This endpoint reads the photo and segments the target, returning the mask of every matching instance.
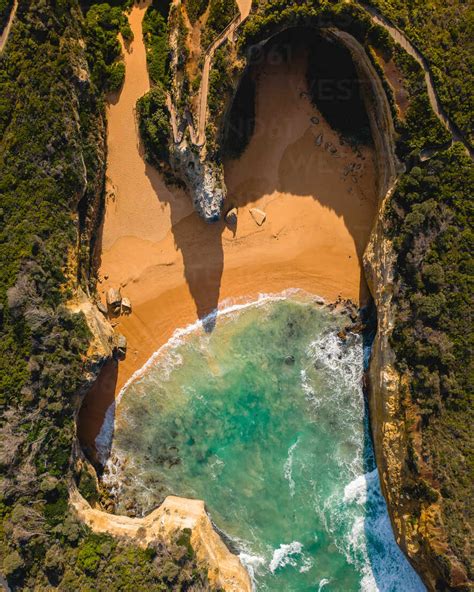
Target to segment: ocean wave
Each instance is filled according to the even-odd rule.
[[[341,340],[335,332],[331,331],[322,335],[317,339],[311,342],[308,350],[314,364],[319,365],[329,370],[329,375],[332,385],[338,386],[342,383],[351,389],[355,388],[359,389],[362,383],[363,373],[363,349],[362,338],[358,335],[354,334],[350,334],[348,338],[348,342]]]
[[[373,471],[357,477],[344,488],[344,497],[343,499],[344,503],[350,503],[354,502],[360,505],[367,503],[368,489],[376,486],[376,481],[378,481],[378,472],[376,468]]]
[[[179,346],[185,343],[187,337],[205,328],[208,323],[218,317],[226,317],[250,308],[262,306],[272,302],[282,301],[292,298],[296,301],[297,297],[304,301],[313,300],[324,302],[322,298],[316,295],[297,288],[291,288],[278,293],[260,293],[256,299],[225,299],[219,304],[219,308],[208,315],[184,327],[175,330],[169,340],[154,352],[141,368],[134,372],[120,390],[115,399],[106,412],[103,423],[95,441],[99,461],[104,465],[107,461],[111,450],[114,428],[115,411],[125,393],[132,384],[136,383],[146,375],[166,354],[171,357],[163,366],[164,371],[160,378],[165,379],[178,364],[182,363],[182,359],[177,350]]]
[[[250,577],[252,585],[252,590],[256,590],[257,580],[257,574],[260,568],[265,565],[265,560],[263,557],[245,552],[240,552],[239,557],[240,561],[247,571]]]
[[[289,484],[290,494],[293,498],[295,491],[295,482],[292,477],[293,457],[294,452],[299,442],[299,437],[295,443],[290,446],[288,450],[287,460],[285,461],[284,468],[284,476]]]
[[[273,573],[278,569],[287,566],[287,565],[296,566],[297,562],[295,556],[301,555],[303,547],[301,543],[297,541],[294,541],[289,544],[281,544],[279,548],[274,551],[272,559],[270,562],[269,567],[270,572]]]
[[[396,542],[385,502],[381,492],[378,471],[377,469],[353,479],[344,489],[343,504],[346,508],[344,512],[345,520],[352,518],[352,526],[347,535],[345,545],[345,553],[349,562],[354,564],[360,570],[362,577],[360,585],[361,592],[398,592],[402,581],[404,592],[423,592],[425,588],[419,577],[410,566]],[[364,513],[360,513],[356,508],[361,508]],[[354,508],[351,513],[350,506]]]
[[[323,587],[330,583],[330,580],[326,578],[322,578],[319,583],[318,588],[318,592],[322,592],[320,591],[324,588]]]

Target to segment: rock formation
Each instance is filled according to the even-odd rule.
[[[230,552],[214,529],[205,508],[204,501],[168,496],[161,506],[143,518],[132,518],[110,514],[91,507],[74,487],[70,494],[71,504],[81,519],[96,532],[104,532],[120,537],[128,537],[144,548],[156,539],[169,541],[174,534],[184,529],[191,529],[191,544],[199,561],[208,567],[208,578],[212,585],[227,592],[251,592],[252,588],[249,576],[238,557]]]
[[[257,208],[250,208],[250,213],[255,222],[258,226],[262,226],[266,219],[266,213],[261,210]]]

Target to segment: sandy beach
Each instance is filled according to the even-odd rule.
[[[183,191],[167,187],[155,169],[144,162],[138,136],[134,110],[136,102],[149,88],[141,26],[146,4],[133,7],[130,17],[134,40],[125,52],[126,77],[122,92],[108,105],[108,192],[98,260],[100,284],[99,293],[104,302],[107,288],[120,286],[122,294],[132,300],[132,314],[114,319],[116,330],[127,337],[128,351],[124,361],[108,363],[86,398],[79,417],[78,432],[83,445],[92,449],[106,410],[128,378],[178,329],[201,318],[231,299],[253,299],[260,293],[275,293],[290,288],[300,288],[333,301],[339,296],[361,303],[367,300],[367,290],[361,271],[361,258],[369,236],[376,209],[375,163],[372,149],[366,148],[358,154],[349,146],[340,144],[339,138],[311,104],[306,93],[304,50],[296,51],[287,64],[262,63],[257,74],[256,131],[241,159],[224,163],[228,196],[225,210],[236,207],[238,211],[237,226],[231,227],[222,222],[207,226],[194,212],[190,199]],[[266,220],[260,227],[249,212],[255,206],[266,213]]]

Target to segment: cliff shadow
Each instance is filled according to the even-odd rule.
[[[107,412],[114,414],[115,409],[114,405],[118,373],[118,361],[112,358],[105,363],[102,368],[97,379],[87,393],[80,408],[77,419],[77,435],[83,451],[98,471],[101,471],[101,464],[98,459],[96,447],[96,439],[100,432]],[[108,434],[112,441],[114,421],[108,422],[112,433]]]
[[[238,158],[225,160],[225,169],[228,197],[223,214],[232,207],[242,208],[264,196],[276,193],[310,197],[341,217],[352,238],[360,265],[359,296],[361,301],[366,301],[368,293],[362,269],[362,258],[370,233],[376,209],[376,181],[370,157],[354,139],[359,125],[363,127],[362,140],[370,143],[367,119],[362,102],[356,71],[349,51],[341,52],[341,44],[319,39],[311,51],[315,54],[309,61],[307,45],[314,42],[315,32],[309,29],[293,29],[274,38],[255,62],[250,65],[241,82],[228,116],[230,122],[236,109],[244,112],[244,119],[253,119],[253,125],[247,126],[248,145]],[[205,321],[204,328],[210,332],[215,324],[215,312],[218,306],[224,263],[223,234],[226,225],[223,220],[208,225],[195,213],[189,211],[189,199],[184,192],[171,190],[164,182],[162,176],[151,164],[145,164],[146,174],[160,203],[169,205],[174,242],[183,259],[185,280],[195,304],[197,317]],[[329,70],[319,71],[313,64],[318,61],[331,63],[341,71],[331,78]],[[309,99],[310,91],[323,96],[326,107],[315,108]],[[240,124],[238,116],[225,131],[226,138],[236,134]],[[336,133],[322,115],[322,110],[335,127],[344,128],[346,135]],[[228,170],[228,164],[241,170],[233,179]],[[341,150],[350,154],[342,167]],[[331,97],[337,96],[337,109],[332,104]],[[317,85],[316,91],[308,88],[308,82]],[[249,96],[254,103],[254,110],[249,105]],[[357,114],[353,121],[348,112]],[[311,76],[308,69],[310,60],[312,64]],[[142,158],[145,150],[140,146]],[[233,146],[234,156],[238,150]]]
[[[222,274],[224,269],[224,254],[222,240],[222,233],[225,227],[224,221],[219,221],[212,224],[205,223],[194,210],[191,211],[189,197],[182,191],[173,191],[165,184],[161,175],[151,164],[145,163],[145,172],[156,194],[157,198],[163,205],[168,204],[170,209],[171,229],[176,249],[181,253],[184,269],[184,278],[195,305],[197,318],[203,322],[204,329],[208,332],[212,331],[215,325],[216,317],[215,312],[218,306]],[[143,156],[142,145],[140,151]]]
[[[353,240],[360,266],[359,299],[366,302],[368,293],[362,268],[362,259],[372,227],[377,205],[377,180],[369,124],[359,79],[349,51],[340,43],[320,37],[313,29],[296,28],[286,31],[276,36],[255,55],[243,77],[227,115],[223,135],[223,149],[229,205],[241,208],[265,196],[285,194],[297,197],[310,197],[342,219]]]

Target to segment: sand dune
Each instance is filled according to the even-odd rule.
[[[123,90],[108,107],[108,175],[111,191],[107,201],[99,261],[100,293],[104,299],[107,288],[121,286],[122,294],[132,299],[133,311],[130,316],[117,319],[117,330],[127,336],[129,347],[126,359],[118,364],[110,362],[87,397],[79,418],[79,435],[84,445],[92,447],[107,408],[124,383],[175,330],[209,313],[226,299],[252,298],[262,292],[278,292],[290,287],[303,289],[332,300],[340,296],[360,303],[366,300],[367,292],[361,271],[361,257],[369,236],[376,207],[374,153],[368,148],[358,155],[347,145],[341,146],[337,135],[311,105],[306,95],[304,50],[296,51],[288,64],[263,63],[258,74],[256,131],[242,158],[225,163],[228,204],[238,208],[238,222],[235,228],[226,227],[224,221],[208,226],[193,211],[190,198],[182,192],[165,186],[159,174],[144,162],[140,149],[134,114],[135,103],[149,88],[141,26],[145,5],[133,8],[130,19],[135,38],[125,55],[126,75]],[[265,223],[258,227],[248,210],[258,207],[268,215]]]

